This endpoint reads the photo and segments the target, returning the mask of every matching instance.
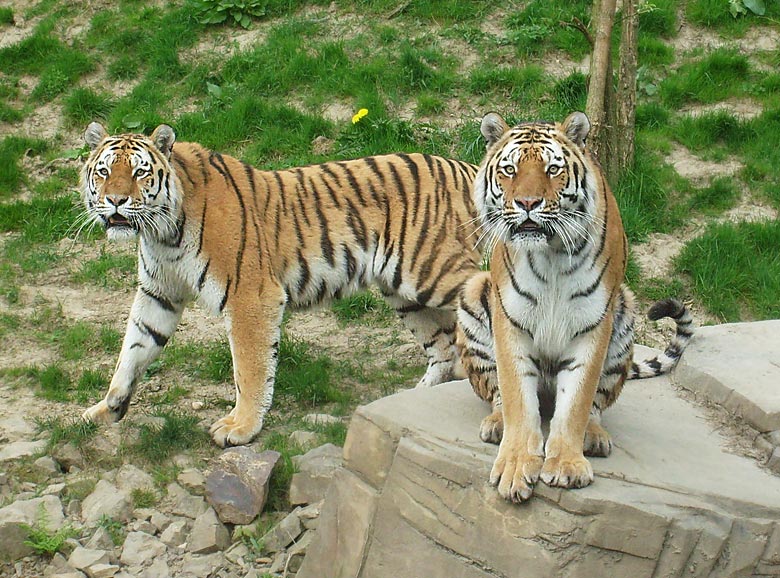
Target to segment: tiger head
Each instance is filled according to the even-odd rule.
[[[573,247],[588,234],[589,225],[595,218],[596,188],[595,171],[590,157],[583,149],[591,125],[585,114],[575,111],[562,124],[541,122],[526,123],[510,128],[499,114],[489,113],[482,119],[481,132],[487,143],[487,153],[475,182],[475,201],[483,222],[484,234],[492,237],[493,242],[500,240],[508,244],[527,247],[557,246],[571,253]]]
[[[169,161],[175,138],[173,130],[167,125],[159,125],[150,137],[138,134],[126,134],[110,136],[101,124],[93,121],[85,131],[85,141],[93,150],[82,171],[82,191],[88,218],[104,226],[110,239],[118,240],[130,238],[142,233],[155,237],[164,238],[175,232],[180,201],[171,172]]]

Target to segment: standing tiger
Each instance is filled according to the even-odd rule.
[[[672,317],[676,322],[676,334],[666,351],[650,361],[633,363],[634,297],[624,282],[628,250],[618,206],[597,162],[584,146],[591,125],[584,113],[575,112],[561,124],[538,122],[509,127],[495,112],[485,116],[480,127],[489,149],[475,179],[474,198],[491,249],[491,271],[478,274],[464,286],[458,311],[458,345],[471,383],[478,396],[492,403],[493,413],[484,419],[479,432],[482,440],[501,444],[489,478],[502,497],[517,502],[529,499],[539,478],[551,486],[584,487],[593,481],[593,469],[584,455],[608,456],[612,448],[610,436],[601,425],[601,412],[616,400],[627,378],[656,376],[672,369],[693,334],[691,315],[681,303],[671,298],[657,303],[650,309],[649,318]],[[552,415],[546,444],[541,427],[541,413]]]
[[[424,347],[429,365],[418,386],[432,386],[455,377],[460,367],[455,341],[457,299],[463,283],[479,270],[481,255],[467,239],[476,229],[471,189],[477,166],[424,154],[396,154],[275,171],[259,171],[242,162],[191,143],[175,143],[174,131],[167,125],[158,126],[150,137],[138,134],[109,135],[100,123],[91,123],[84,136],[92,151],[82,171],[82,191],[88,217],[105,227],[109,240],[138,236],[138,285],[117,365],[106,398],[84,412],[84,419],[111,423],[124,417],[136,384],[175,331],[186,303],[195,298],[208,312],[224,315],[233,362],[236,397],[235,409],[211,426],[211,436],[221,446],[248,443],[261,429],[272,400],[283,310],[286,305],[307,306],[348,294],[374,282]]]

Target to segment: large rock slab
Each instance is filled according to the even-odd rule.
[[[694,339],[689,346],[675,371],[674,378],[677,383],[742,416],[752,426],[763,433],[780,429],[780,388],[777,383],[780,378],[780,319],[758,322],[725,324],[698,328]]]
[[[530,502],[518,506],[504,501],[486,481],[498,446],[482,443],[478,436],[479,424],[490,408],[476,398],[465,381],[399,393],[358,409],[352,421],[344,448],[345,466],[335,477],[324,504],[317,533],[297,577],[301,578],[393,578],[399,576],[425,576],[429,578],[493,578],[523,576],[581,577],[727,577],[780,574],[780,479],[759,466],[754,460],[727,452],[729,444],[706,419],[700,408],[681,398],[667,377],[629,382],[616,406],[606,413],[603,420],[616,442],[612,457],[591,460],[597,477],[592,485],[580,490],[562,490],[539,483]]]

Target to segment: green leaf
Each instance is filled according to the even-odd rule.
[[[761,16],[765,15],[766,8],[764,0],[743,0],[744,6],[755,14]]]
[[[134,113],[131,113],[122,118],[122,122],[123,126],[128,129],[142,129],[144,125],[142,116]]]
[[[222,90],[220,86],[209,82],[207,82],[207,92],[213,97],[217,99],[222,99]]]

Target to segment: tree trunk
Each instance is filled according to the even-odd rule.
[[[622,175],[625,171],[633,166],[635,146],[634,136],[635,131],[637,58],[638,44],[638,20],[636,0],[623,0],[623,15],[621,31],[620,62],[617,96],[616,146],[614,151],[616,158],[616,177]]]
[[[604,160],[612,159],[609,143],[610,126],[614,102],[610,45],[611,36],[615,13],[616,0],[594,0],[591,21],[592,26],[595,24],[594,43],[590,66],[590,77],[586,107],[586,112],[591,123],[591,131],[588,139],[590,148],[596,158],[604,165]],[[604,166],[609,175],[608,165]]]

